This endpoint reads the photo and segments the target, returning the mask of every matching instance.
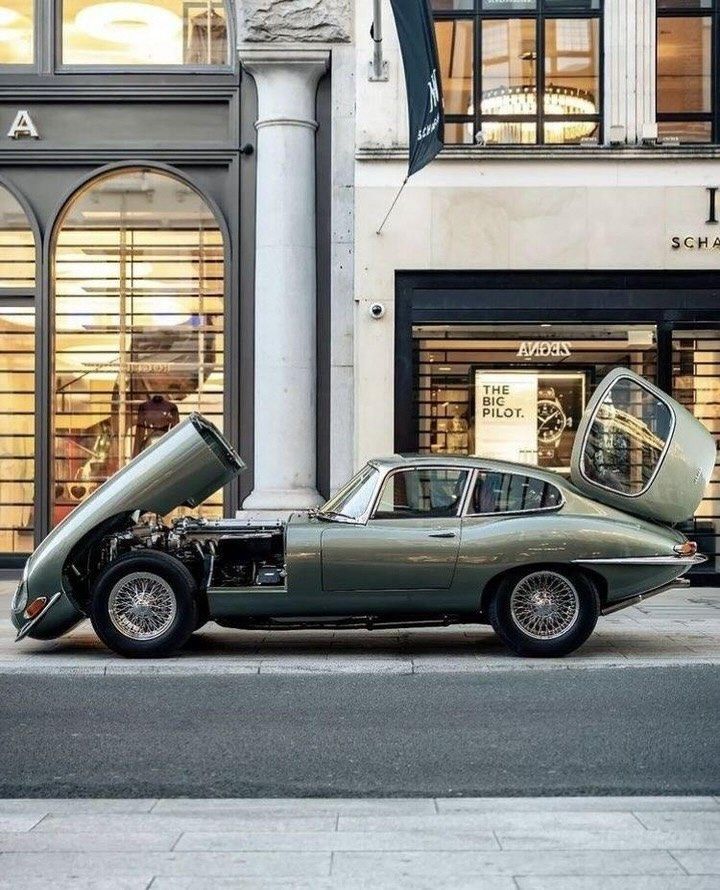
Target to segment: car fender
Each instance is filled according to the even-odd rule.
[[[463,533],[456,574],[456,583],[461,589],[479,596],[486,585],[505,572],[525,566],[553,564],[586,571],[603,579],[605,590],[600,593],[610,603],[671,582],[691,567],[678,559],[673,547],[684,538],[673,530],[629,517],[625,520],[564,514],[560,511],[550,515],[545,514],[468,518],[463,521]],[[671,565],[595,563],[591,560],[644,558],[658,556],[679,560]]]

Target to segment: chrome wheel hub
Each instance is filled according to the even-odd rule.
[[[112,589],[109,597],[108,608],[109,616],[114,627],[127,638],[140,641],[156,639],[164,634],[173,623],[177,614],[177,601],[171,586],[166,580],[155,574],[147,572],[134,572],[119,580]]]
[[[538,640],[550,640],[558,638],[569,631],[579,619],[580,606],[578,594],[571,582],[561,574],[550,571],[538,571],[525,576],[513,589],[510,600],[510,609],[513,622],[524,634]]]

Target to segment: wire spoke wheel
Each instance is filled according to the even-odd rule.
[[[134,572],[123,577],[112,587],[108,600],[108,613],[111,621],[116,630],[128,639],[140,641],[155,640],[164,635],[173,624],[177,614],[177,600],[171,585],[159,575],[149,572]]]
[[[547,570],[529,573],[515,585],[510,597],[510,614],[515,625],[524,634],[536,640],[554,640],[564,635],[577,623],[580,613],[580,602],[577,590],[568,578],[559,573]]]

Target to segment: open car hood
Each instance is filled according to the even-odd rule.
[[[579,425],[571,458],[571,476],[573,484],[589,497],[638,516],[663,523],[676,523],[692,517],[699,506],[715,465],[717,443],[706,428],[675,400],[630,370],[617,367],[602,380],[589,403]]]
[[[136,511],[165,515],[180,505],[195,507],[238,475],[245,467],[243,461],[214,425],[198,414],[192,414],[114,474],[58,524],[36,549],[28,562],[28,577],[37,589],[56,589],[54,578],[62,569],[69,552],[87,536],[97,534],[98,529],[108,528]]]

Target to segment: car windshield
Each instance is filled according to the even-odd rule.
[[[356,520],[363,516],[367,510],[375,490],[378,475],[378,471],[373,465],[367,465],[355,476],[332,498],[323,505],[318,511],[319,515],[330,518],[340,518]]]

